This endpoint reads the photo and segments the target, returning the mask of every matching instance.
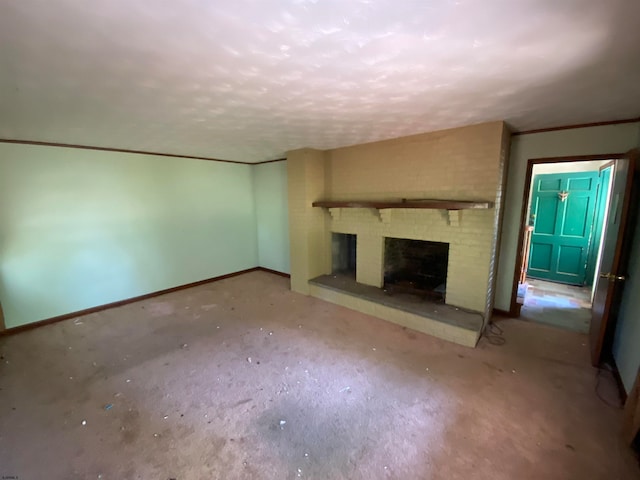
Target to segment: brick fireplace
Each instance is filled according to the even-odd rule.
[[[510,135],[502,121],[325,151],[305,149],[288,152],[289,217],[291,248],[291,286],[294,291],[314,296],[464,345],[475,345],[493,307],[493,290],[502,196],[505,178],[504,165]],[[381,289],[385,281],[385,251],[389,254],[388,239],[402,239],[447,244],[445,305],[439,308],[425,307],[424,311],[405,309],[376,298],[375,291],[366,289]],[[347,201],[418,199],[490,201],[494,208],[468,210],[396,208],[314,208],[311,203],[322,200]],[[344,234],[355,246],[355,280],[364,293],[372,291],[372,297],[330,287],[314,280],[331,273],[335,263],[335,234]],[[476,316],[469,319],[459,318],[462,312]]]

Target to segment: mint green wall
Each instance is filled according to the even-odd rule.
[[[518,237],[527,163],[529,159],[538,158],[617,153],[623,153],[637,146],[639,142],[640,130],[640,122],[632,123],[580,128],[513,136],[511,144],[506,191],[504,214],[496,289],[495,308],[509,311],[514,273],[516,252],[518,248]]]
[[[288,217],[287,168],[286,161],[277,162],[255,165],[253,169],[253,180],[257,219],[257,228],[259,259],[259,265],[263,267],[286,273],[290,273]]]
[[[170,157],[0,143],[0,298],[4,311],[7,328],[256,266],[257,262],[256,220],[251,166]]]

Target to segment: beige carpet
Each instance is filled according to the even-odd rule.
[[[288,280],[260,271],[0,339],[0,476],[15,476],[23,480],[62,479],[334,479],[546,479],[636,479],[640,471],[631,453],[618,439],[621,411],[606,406],[595,394],[596,372],[589,366],[586,336],[521,321],[500,321],[507,344],[498,347],[483,339],[477,349],[467,349],[289,291]],[[607,376],[600,380],[600,395],[613,403],[616,399],[615,388]]]

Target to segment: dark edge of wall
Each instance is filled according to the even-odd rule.
[[[626,403],[627,399],[627,393],[623,382],[618,369],[615,359],[614,360],[612,356],[611,363],[612,361],[612,368],[611,372],[616,384],[621,402],[622,406]]]
[[[501,317],[514,318],[510,311],[505,310],[496,308],[493,308],[493,314]]]
[[[633,118],[608,121],[579,124],[560,126],[545,128],[522,131],[513,131],[512,134],[514,136],[531,134],[549,132],[561,130],[584,128],[602,126],[630,123],[640,122],[640,117]]]
[[[4,320],[4,314],[2,309],[2,305],[0,302],[0,334],[1,336],[2,332],[6,330],[6,326]]]
[[[285,161],[286,158],[256,162],[248,162],[232,160],[227,160],[208,157],[195,156],[157,152],[124,149],[83,145],[25,140],[11,139],[0,139],[0,143],[27,145],[68,148],[91,150],[121,153],[148,155],[189,159],[201,160],[246,165],[255,165],[274,162]]]
[[[0,328],[0,336],[16,334],[25,331],[77,317],[82,316],[133,303],[155,297],[198,286],[209,283],[218,281],[237,276],[256,271],[261,271],[289,278],[291,275],[262,267],[251,268],[219,276],[182,285],[114,302],[85,309],[30,323],[16,327],[5,329]],[[4,323],[1,323],[0,327],[4,327]]]

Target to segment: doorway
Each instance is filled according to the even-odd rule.
[[[522,263],[516,298],[521,318],[530,321],[548,324],[561,328],[585,333],[589,331],[594,284],[603,236],[603,230],[610,194],[610,179],[615,164],[610,157],[601,159],[574,159],[565,161],[533,163],[528,181],[525,208]]]

